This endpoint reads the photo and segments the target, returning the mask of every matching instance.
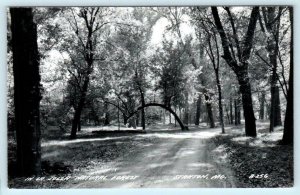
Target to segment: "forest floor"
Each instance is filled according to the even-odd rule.
[[[42,144],[43,175],[39,177],[25,178],[9,178],[9,186],[13,188],[108,188],[115,187],[119,188],[160,187],[261,187],[291,187],[293,183],[293,146],[279,146],[278,142],[282,136],[282,128],[278,128],[272,133],[267,133],[268,123],[257,123],[258,137],[254,138],[245,137],[242,125],[226,127],[226,134],[220,134],[220,128],[209,129],[204,125],[197,127],[191,127],[189,131],[183,132],[171,125],[149,126],[146,133],[139,130],[134,134],[131,129],[122,129],[124,132],[116,132],[114,126],[102,128],[96,127],[86,127],[78,134],[78,138],[74,140],[67,139],[67,135],[59,140],[53,138],[43,139]],[[13,158],[13,154],[9,154],[9,163]],[[13,140],[9,139],[10,146],[14,145]]]

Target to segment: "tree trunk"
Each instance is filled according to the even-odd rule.
[[[184,113],[184,118],[183,123],[186,125],[188,125],[189,117],[188,109],[186,107]]]
[[[294,120],[293,113],[293,70],[294,63],[293,62],[293,41],[294,43],[293,35],[294,37],[293,28],[293,7],[289,7],[290,16],[291,30],[290,52],[290,70],[289,83],[289,87],[287,95],[287,102],[285,119],[284,124],[284,132],[282,142],[284,144],[293,144],[294,134],[293,131],[294,131],[293,124]]]
[[[232,101],[232,97],[230,97],[230,103],[229,101],[230,106],[229,104],[230,108],[230,122],[228,123],[233,124],[233,114]]]
[[[240,125],[241,123],[241,100],[240,95],[237,99],[237,124]]]
[[[239,113],[238,108],[238,103],[236,98],[234,101],[234,109],[235,107],[234,111],[235,109],[234,113],[235,112],[234,116],[235,120],[233,121],[235,121],[235,125],[238,125],[239,124],[238,117],[238,111]]]
[[[188,120],[188,124],[192,124],[193,114],[192,110],[193,109],[189,108],[189,112],[188,115],[189,113],[188,118],[189,116]]]
[[[250,86],[248,74],[245,71],[244,73],[239,75],[238,79],[240,87],[240,91],[242,96],[242,101],[244,114],[245,122],[245,128],[246,136],[249,136],[256,137],[256,126],[255,122],[256,120],[254,114],[252,102],[251,90],[251,86]]]
[[[81,119],[78,124],[78,129],[77,130],[78,132],[81,131]]]
[[[41,167],[41,148],[40,137],[41,133],[40,128],[40,102],[41,98],[40,87],[39,62],[37,40],[37,32],[36,25],[33,21],[33,14],[31,8],[10,8],[11,18],[12,41],[13,61],[14,87],[15,123],[17,141],[17,173],[21,176],[40,175]]]
[[[264,120],[265,106],[265,92],[261,92],[261,97],[259,98],[260,100],[260,107],[259,116],[260,120]]]
[[[145,109],[142,109],[141,112],[141,125],[143,130],[145,130]],[[141,98],[142,106],[146,105],[145,104],[144,92],[141,90]]]
[[[290,69],[289,88],[287,98],[287,103],[285,119],[284,124],[284,132],[283,136],[282,143],[287,144],[292,144],[293,142],[293,129],[294,131],[293,124],[293,120],[294,122],[293,115],[293,73],[292,66]]]
[[[198,98],[196,104],[196,112],[195,121],[195,125],[198,126],[200,122],[201,112],[201,96],[199,93]]]
[[[139,126],[140,122],[140,120],[141,116],[140,118],[141,113],[137,113],[136,116],[136,126]],[[142,122],[141,123],[142,125]]]
[[[177,111],[176,105],[174,108],[174,111],[177,115],[176,111]],[[174,124],[175,122],[175,128],[177,125],[177,121],[175,119]]]
[[[218,89],[219,101],[218,99],[219,103],[219,113],[220,121],[222,132],[223,133],[225,133],[224,123],[223,112],[222,97],[222,95],[220,83],[218,85]]]
[[[130,118],[129,121],[129,126],[127,127],[134,127],[132,128],[136,129],[136,125],[135,120],[134,118]]]
[[[222,91],[219,77],[219,73],[218,69],[215,70],[216,78],[217,85],[218,91],[218,97],[219,113],[220,123],[222,131],[222,133],[225,133],[224,123],[223,114],[222,96]]]
[[[276,17],[275,11],[276,11],[275,7],[271,7],[265,8],[263,6],[263,12],[265,21],[266,29],[271,36],[270,35],[267,39],[267,48],[266,46],[269,56],[269,60],[271,67],[272,65],[271,84],[271,101],[270,122],[270,132],[274,131],[274,127],[281,125],[281,113],[279,97],[279,92],[277,72],[277,56],[279,48],[278,46],[280,19],[281,10],[279,7],[278,16],[280,17]]]
[[[182,119],[183,118],[182,113],[182,108],[179,108],[179,118]]]
[[[232,52],[229,47],[229,40],[225,32],[219,16],[217,7],[211,7],[212,13],[215,23],[217,29],[221,39],[224,55],[222,56],[227,63],[235,73],[238,79],[240,87],[240,91],[242,95],[242,100],[244,113],[245,123],[245,130],[246,136],[251,136],[256,137],[256,127],[254,114],[252,102],[252,95],[251,88],[248,75],[248,64],[247,62],[250,58],[253,41],[256,25],[259,13],[259,7],[255,5],[252,9],[250,16],[249,25],[248,23],[247,31],[241,42],[235,39],[235,43],[237,46],[241,44],[242,47],[237,47],[238,53],[236,57],[239,61],[237,62],[233,53]],[[234,26],[232,23],[233,32],[235,37],[237,37]],[[230,12],[229,8],[227,12]]]
[[[108,103],[104,103],[104,108],[105,116],[104,125],[109,125],[110,123],[110,119],[109,108],[109,104]]]
[[[206,103],[207,114],[208,120],[209,125],[210,123],[210,128],[214,128],[215,127],[213,114],[212,110],[212,106],[211,104],[209,95],[208,95],[205,93],[204,95]]]
[[[283,125],[282,124],[281,117],[281,108],[280,103],[279,88],[277,85],[275,89],[275,95],[274,93],[275,99],[275,107],[274,105],[275,109],[274,123],[274,127],[279,126]]]
[[[228,110],[229,109],[225,106],[226,115],[228,123],[229,124],[231,124],[230,117]]]
[[[123,123],[125,126],[128,122],[128,118],[123,112]]]
[[[188,99],[189,95],[187,91],[184,92],[185,97],[184,108],[184,112],[183,123],[186,125],[188,125],[189,121],[189,108]]]
[[[117,120],[118,126],[118,130],[120,130],[120,111],[118,108],[117,112]],[[118,102],[118,106],[119,108],[119,100]]]
[[[79,87],[81,92],[79,102],[76,106],[76,107],[72,124],[71,133],[70,138],[72,139],[76,138],[77,128],[80,127],[80,119],[83,108],[85,104],[86,95],[88,88],[90,78],[89,77],[93,71],[94,53],[95,55],[94,49],[96,48],[95,41],[95,36],[92,35],[99,29],[94,29],[94,27],[95,23],[93,21],[95,18],[98,12],[93,13],[93,11],[88,13],[92,15],[89,17],[87,13],[89,12],[85,11],[83,13],[82,11],[80,17],[84,19],[86,21],[85,23],[86,35],[87,35],[85,44],[83,44],[83,48],[81,48],[81,51],[85,51],[82,54],[85,61],[86,67],[84,68],[85,70],[81,73],[80,78],[83,82],[82,87],[80,82],[78,87]],[[82,40],[77,32],[78,39]]]
[[[237,105],[237,124],[240,125],[241,125],[241,103],[240,99],[237,99],[238,104]]]
[[[271,96],[270,119],[270,126],[269,131],[272,132],[274,131],[274,127],[282,125],[281,120],[281,114],[280,103],[279,92],[279,88],[278,86],[275,86],[271,87]]]
[[[78,105],[76,106],[74,115],[72,123],[71,133],[70,137],[71,139],[75,139],[77,134],[78,127],[80,126],[80,120],[82,111],[85,103],[86,95],[88,87],[89,81],[89,76],[87,76],[84,82],[82,89],[82,91]]]

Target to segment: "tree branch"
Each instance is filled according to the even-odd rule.
[[[253,40],[255,29],[255,28],[259,13],[259,7],[257,6],[255,7],[253,7],[251,14],[249,23],[245,38],[244,39],[243,43],[242,58],[242,62],[249,59],[251,51]]]
[[[224,9],[225,9],[229,17],[229,18],[233,32],[233,35],[234,39],[237,49],[238,58],[241,59],[241,51],[239,43],[238,37],[234,23],[234,21],[231,13],[229,7],[225,7]]]

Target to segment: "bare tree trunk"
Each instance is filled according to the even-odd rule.
[[[123,123],[125,126],[128,122],[128,118],[123,112]]]
[[[143,130],[145,130],[145,109],[142,109],[141,112],[141,125]],[[144,92],[143,91],[141,88],[139,88],[141,97],[142,106],[146,105],[145,104]]]
[[[294,53],[293,48],[294,42],[293,35],[294,37],[293,28],[293,7],[289,7],[290,16],[291,30],[290,52],[290,70],[289,83],[289,87],[287,97],[287,103],[285,119],[284,124],[284,132],[282,142],[284,144],[293,144],[294,134],[294,129],[293,124],[294,120],[293,113],[293,71],[294,62],[293,64],[293,55]]]
[[[137,113],[136,116],[136,126],[139,126],[140,122],[140,120],[141,116],[140,118],[141,113]],[[141,123],[142,125],[142,120]]]
[[[275,114],[274,127],[279,126],[283,125],[282,124],[281,117],[281,108],[280,103],[279,88],[280,87],[276,86],[275,91]]]
[[[234,116],[235,120],[233,121],[235,121],[235,125],[238,125],[238,106],[237,99],[235,99],[234,102],[234,112],[235,112]]]
[[[177,123],[176,119],[175,121],[174,119],[175,125],[176,128]],[[177,110],[175,105],[174,110],[175,114],[176,113],[176,109]]]
[[[275,7],[269,7],[267,8],[263,7],[263,12],[266,29],[270,35],[272,35],[267,38],[267,48],[269,55],[269,60],[271,67],[272,65],[271,84],[271,101],[270,122],[270,132],[274,131],[274,127],[281,125],[281,111],[280,107],[279,90],[278,84],[277,69],[277,57],[279,49],[278,43],[279,39],[279,35],[280,17],[282,10],[279,6],[278,14],[278,18],[275,13],[276,9]]]
[[[230,104],[229,102],[230,106],[230,122],[228,123],[233,124],[233,114],[232,101],[232,97],[230,97]]]
[[[261,92],[261,97],[259,98],[260,100],[260,107],[259,116],[260,120],[264,120],[265,106],[265,92]]]
[[[215,126],[213,114],[212,110],[212,106],[211,104],[209,95],[208,95],[205,93],[204,95],[206,103],[207,114],[208,120],[209,125],[210,123],[210,128],[214,128]]]
[[[199,94],[197,99],[196,106],[196,112],[195,121],[195,125],[198,126],[200,122],[201,112],[201,95]]]
[[[164,109],[163,114],[163,124],[165,124],[166,120],[166,111]]]
[[[219,113],[220,121],[222,132],[223,133],[225,133],[224,123],[223,114],[223,110],[222,99],[222,95],[220,82],[218,78],[217,79],[218,94],[219,98],[218,100],[219,102]]]
[[[104,125],[109,125],[110,123],[110,118],[109,109],[109,105],[106,101],[104,104],[104,108],[105,116]]]
[[[230,121],[231,123],[230,118],[230,117],[227,106],[225,106],[225,110],[228,123],[229,124],[231,124]]]
[[[220,80],[219,75],[219,68],[215,68],[216,81],[217,85],[218,93],[218,97],[219,113],[220,123],[222,131],[222,133],[225,133],[224,123],[223,114],[222,96],[222,92]]]
[[[188,97],[189,96],[188,92],[185,92],[185,97],[184,110],[184,114],[183,123],[186,125],[188,125],[189,121],[189,112]]]
[[[245,125],[246,135],[256,137],[256,127],[255,123],[256,119],[255,118],[253,109],[251,92],[251,88],[248,75],[243,75],[239,80],[240,87],[240,91],[242,95],[242,101],[244,114],[245,120]]]
[[[190,107],[189,105],[189,117],[188,124],[192,124],[193,122],[192,121],[193,117],[193,113],[191,108]]]
[[[88,87],[89,81],[89,77],[86,77],[86,78],[83,85],[82,91],[78,105],[76,106],[74,115],[72,123],[71,133],[70,138],[75,140],[77,132],[78,128],[80,125],[80,119],[83,108],[85,103],[86,95]]]
[[[240,125],[241,123],[241,104],[240,97],[238,97],[234,100],[235,114],[235,125]]]
[[[78,126],[78,131],[77,129],[78,132],[81,131],[81,121],[79,121]]]
[[[37,40],[37,32],[36,25],[33,20],[32,8],[10,8],[11,18],[12,41],[13,61],[14,87],[15,123],[17,142],[17,173],[23,176],[38,175],[41,171],[41,148],[40,137],[41,133],[40,128],[40,102],[41,98],[40,87],[39,62]]]

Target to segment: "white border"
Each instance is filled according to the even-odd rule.
[[[299,72],[300,74],[300,66],[297,64],[300,63],[300,25],[299,21],[300,17],[300,0],[294,0],[247,0],[203,0],[199,1],[195,0],[154,0],[150,1],[144,0],[84,0],[86,1],[78,0],[42,0],[38,1],[34,0],[0,0],[0,55],[0,195],[23,195],[27,194],[36,195],[44,194],[42,195],[59,194],[70,194],[74,195],[91,194],[91,195],[98,194],[132,194],[136,195],[145,194],[145,195],[154,194],[174,195],[181,194],[205,194],[218,195],[221,193],[225,195],[241,194],[246,195],[253,195],[264,194],[281,195],[285,194],[292,195],[300,195],[299,168],[299,155],[300,147],[299,140],[300,133],[299,107],[300,103],[296,101],[300,96],[298,91],[300,83]],[[6,48],[7,44],[6,39],[6,8],[9,6],[168,6],[171,5],[185,6],[202,5],[290,5],[294,6],[294,81],[294,135],[295,139],[294,148],[294,159],[295,165],[294,170],[295,176],[293,188],[238,188],[234,189],[222,188],[219,189],[215,188],[166,188],[162,189],[158,188],[126,189],[53,189],[42,189],[26,190],[16,189],[12,190],[7,188],[7,140],[6,101]]]

